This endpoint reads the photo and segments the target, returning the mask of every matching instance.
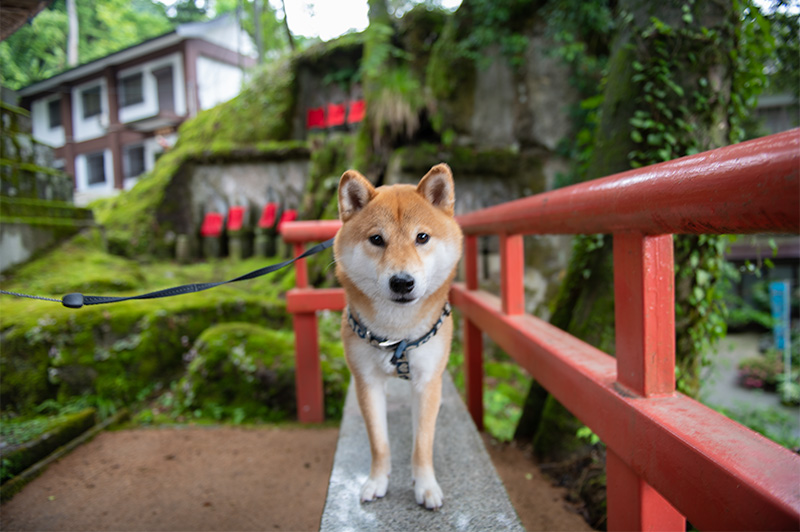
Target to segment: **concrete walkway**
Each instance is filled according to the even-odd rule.
[[[758,356],[760,333],[741,333],[728,335],[720,344],[718,354],[712,358],[712,365],[704,371],[706,376],[703,380],[700,399],[704,404],[754,416],[759,416],[766,420],[775,418],[774,412],[784,414],[779,416],[783,422],[770,424],[770,428],[775,432],[800,438],[800,407],[788,407],[781,404],[778,394],[743,388],[738,383],[738,365],[743,359]]]
[[[370,465],[370,451],[365,427],[352,385],[349,389],[320,530],[325,532],[359,530],[404,531],[413,530],[491,530],[524,531],[485,449],[484,444],[455,388],[449,375],[445,371],[442,406],[438,417],[434,453],[434,464],[438,481],[444,493],[444,506],[437,512],[428,511],[415,503],[410,468],[412,437],[410,405],[410,383],[396,379],[390,380],[387,392],[388,425],[392,454],[392,473],[387,494],[383,499],[363,504],[359,502],[360,489],[368,474]]]

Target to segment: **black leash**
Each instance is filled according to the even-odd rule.
[[[121,297],[84,295],[80,293],[72,293],[65,295],[61,300],[57,299],[0,290],[0,294],[62,303],[66,307],[76,309],[86,305],[94,305],[112,303],[131,300],[152,299],[168,297],[204,291],[222,285],[256,278],[276,271],[286,267],[299,260],[315,254],[329,248],[333,245],[334,239],[332,238],[308,249],[300,255],[286,261],[259,269],[227,281],[208,283],[196,283],[169,288],[139,295]]]

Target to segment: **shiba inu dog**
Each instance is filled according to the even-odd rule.
[[[417,185],[394,185],[375,188],[358,172],[349,169],[341,178],[338,191],[339,213],[343,224],[333,243],[337,277],[346,292],[347,308],[343,314],[342,335],[347,362],[351,370],[358,400],[370,440],[371,458],[370,474],[361,491],[361,502],[372,501],[386,494],[391,466],[387,424],[385,384],[387,379],[398,377],[409,380],[412,388],[412,416],[414,427],[414,442],[411,465],[416,502],[434,511],[443,505],[443,494],[436,480],[433,467],[433,446],[436,421],[441,402],[442,375],[449,357],[453,326],[448,301],[448,291],[462,253],[462,233],[454,218],[454,186],[451,170],[445,163],[433,167]]]

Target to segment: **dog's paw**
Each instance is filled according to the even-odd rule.
[[[443,504],[443,492],[433,476],[419,478],[415,480],[414,487],[415,497],[418,504],[423,505],[430,510],[438,510]]]
[[[369,477],[362,487],[361,494],[361,502],[370,502],[380,498],[384,497],[387,491],[388,483],[388,476],[386,475],[375,477]]]

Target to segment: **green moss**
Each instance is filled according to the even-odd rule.
[[[313,45],[295,55],[293,60],[296,65],[303,65],[311,67],[318,67],[332,55],[341,54],[354,55],[360,57],[365,41],[365,36],[364,32],[346,34],[332,40]]]
[[[434,42],[441,36],[448,14],[441,9],[433,8],[429,5],[423,4],[417,4],[399,20],[398,37],[402,41],[404,49],[408,51],[411,57],[410,61],[412,69],[420,79],[424,79],[431,53],[431,42]]]
[[[460,28],[465,23],[456,15],[448,18],[442,30],[442,34],[433,45],[426,72],[426,84],[436,101],[438,107],[433,119],[433,125],[440,134],[450,129],[460,133],[467,133],[470,129],[469,117],[471,117],[474,101],[474,90],[476,79],[476,65],[472,60],[464,56],[459,47],[459,38],[463,38],[464,30]]]
[[[216,420],[251,421],[283,421],[295,415],[294,335],[289,331],[273,330],[257,325],[241,322],[231,322],[213,326],[205,330],[187,355],[190,360],[185,376],[172,388],[179,412],[187,412],[196,417],[212,418]],[[346,371],[342,371],[343,355],[341,350],[324,343],[321,355],[327,415],[339,415],[346,384]]]
[[[0,439],[5,445],[2,452],[2,459],[0,463],[0,478],[3,483],[18,474],[45,457],[59,447],[67,443],[95,425],[95,409],[89,408],[73,414],[69,414],[51,418],[40,416],[22,419],[4,419],[0,427]]]
[[[289,320],[281,294],[294,283],[293,271],[286,270],[268,277],[220,287],[205,292],[165,299],[134,301],[69,310],[56,303],[3,297],[3,311],[0,316],[3,345],[0,354],[0,399],[4,411],[29,412],[44,400],[58,398],[64,400],[75,395],[90,394],[119,405],[132,401],[141,390],[157,382],[168,382],[182,371],[182,355],[210,324],[236,320],[246,320],[276,328],[288,328]],[[98,251],[98,233],[90,232],[75,238],[64,246],[12,272],[3,289],[61,297],[64,293],[75,291],[96,295],[129,295],[182,284],[229,279],[265,265],[264,259],[251,259],[237,263],[228,261],[182,266],[169,263],[155,263],[144,267],[135,262]]]
[[[431,166],[443,160],[447,161],[456,175],[465,175],[510,177],[519,175],[523,167],[530,171],[530,165],[542,166],[529,158],[523,158],[516,150],[499,148],[478,151],[472,148],[457,146],[444,149],[436,144],[421,144],[398,149],[395,153],[400,157],[402,172],[422,175],[429,170]]]
[[[18,267],[7,273],[11,280],[10,286],[18,287],[19,291],[59,297],[69,292],[101,292],[130,290],[142,284],[145,278],[140,266],[134,262],[123,258],[110,255],[102,251],[102,235],[99,230],[93,229],[74,237],[61,246],[43,255],[39,259]],[[10,317],[13,321],[14,316],[1,316],[0,324]],[[80,267],[64,267],[70,264],[76,264]]]
[[[290,62],[285,61],[257,70],[248,84],[237,97],[225,103],[200,113],[192,120],[184,124],[179,131],[179,140],[175,148],[179,149],[184,145],[209,146],[216,141],[224,141],[236,144],[252,144],[256,142],[270,140],[274,141],[287,140],[290,135],[291,116],[294,109],[295,87],[294,71]]]
[[[178,399],[185,408],[192,410],[199,409],[216,418],[231,417],[256,418],[278,420],[285,418],[288,414],[284,407],[294,402],[293,337],[288,331],[273,331],[254,324],[235,322],[217,325],[206,329],[198,339],[189,355],[192,359],[185,377],[180,380],[178,386]]]

